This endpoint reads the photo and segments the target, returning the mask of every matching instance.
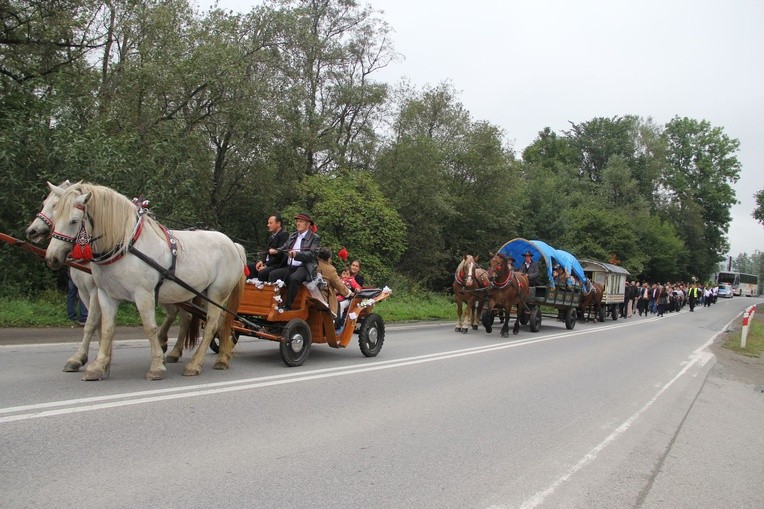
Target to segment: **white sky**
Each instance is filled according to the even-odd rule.
[[[447,80],[462,94],[458,97],[476,120],[486,120],[503,128],[519,156],[545,126],[557,132],[570,128],[569,121],[580,123],[599,117],[634,114],[664,124],[675,116],[704,119],[740,141],[741,180],[734,185],[740,205],[733,206],[729,238],[733,257],[742,252],[764,251],[764,228],[750,216],[755,206],[754,193],[764,187],[764,142],[760,133],[764,120],[764,3],[760,0],[644,0],[628,2],[613,0],[367,0],[375,9],[384,11],[382,18],[392,26],[394,47],[402,57],[375,77],[392,85],[404,77],[416,86],[434,85]],[[261,2],[246,0],[219,0],[219,7],[244,12]],[[214,0],[197,0],[205,8]]]

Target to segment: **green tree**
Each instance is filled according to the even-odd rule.
[[[695,258],[694,264],[681,267],[683,276],[696,273],[711,273],[716,263],[728,249],[726,234],[731,220],[730,207],[737,202],[731,185],[738,180],[741,166],[735,155],[739,146],[739,141],[728,137],[720,127],[711,127],[710,122],[676,117],[666,125],[665,134],[667,146],[667,167],[662,182],[667,192],[667,200],[672,205],[669,216],[678,226],[677,230],[683,238],[686,248]],[[697,224],[698,220],[701,230],[684,227],[683,222]]]
[[[298,201],[285,210],[286,217],[292,217],[303,209],[310,212],[318,227],[322,245],[331,248],[335,256],[333,262],[338,265],[336,254],[342,246],[347,249],[352,259],[359,258],[368,280],[374,284],[383,285],[390,281],[394,268],[405,250],[405,223],[391,205],[369,173],[364,171],[344,171],[335,176],[317,175],[306,177],[298,188]]]
[[[756,207],[752,215],[755,219],[764,225],[764,189],[757,192],[754,196],[756,203]]]

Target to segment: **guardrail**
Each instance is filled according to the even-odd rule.
[[[748,307],[743,314],[743,324],[741,334],[741,348],[745,348],[749,329],[749,324],[752,319],[754,314],[756,310],[756,305],[751,305],[753,306]]]

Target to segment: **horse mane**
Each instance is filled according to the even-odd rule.
[[[90,192],[92,196],[86,205],[86,211],[92,217],[93,237],[93,244],[98,246],[98,251],[108,251],[121,244],[125,246],[129,245],[135,230],[137,211],[135,204],[125,196],[108,187],[87,183],[83,183],[66,189],[62,195],[57,207],[63,210],[67,210],[74,206],[74,200],[78,197]],[[161,229],[156,221],[148,216],[144,216],[144,227],[148,227],[161,235]]]

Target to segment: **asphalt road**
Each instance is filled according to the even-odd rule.
[[[242,337],[230,371],[212,371],[214,355],[209,353],[201,376],[181,377],[182,365],[168,365],[167,379],[152,383],[143,379],[149,360],[147,343],[139,328],[116,344],[110,378],[100,382],[82,382],[78,374],[60,372],[76,345],[51,331],[26,339],[9,329],[2,331],[0,429],[0,504],[3,508],[80,506],[121,507],[345,507],[522,508],[541,507],[762,507],[761,395],[740,399],[740,386],[714,375],[715,359],[706,347],[748,302],[735,299],[698,312],[578,325],[572,332],[546,318],[538,335],[525,328],[509,340],[479,332],[455,335],[452,324],[389,326],[380,357],[365,359],[355,344],[343,351],[316,344],[304,367],[285,368],[274,343]],[[741,412],[758,429],[741,433],[738,441],[727,429]],[[724,447],[714,446],[716,427],[728,438]],[[699,497],[690,493],[693,486],[703,486]]]

